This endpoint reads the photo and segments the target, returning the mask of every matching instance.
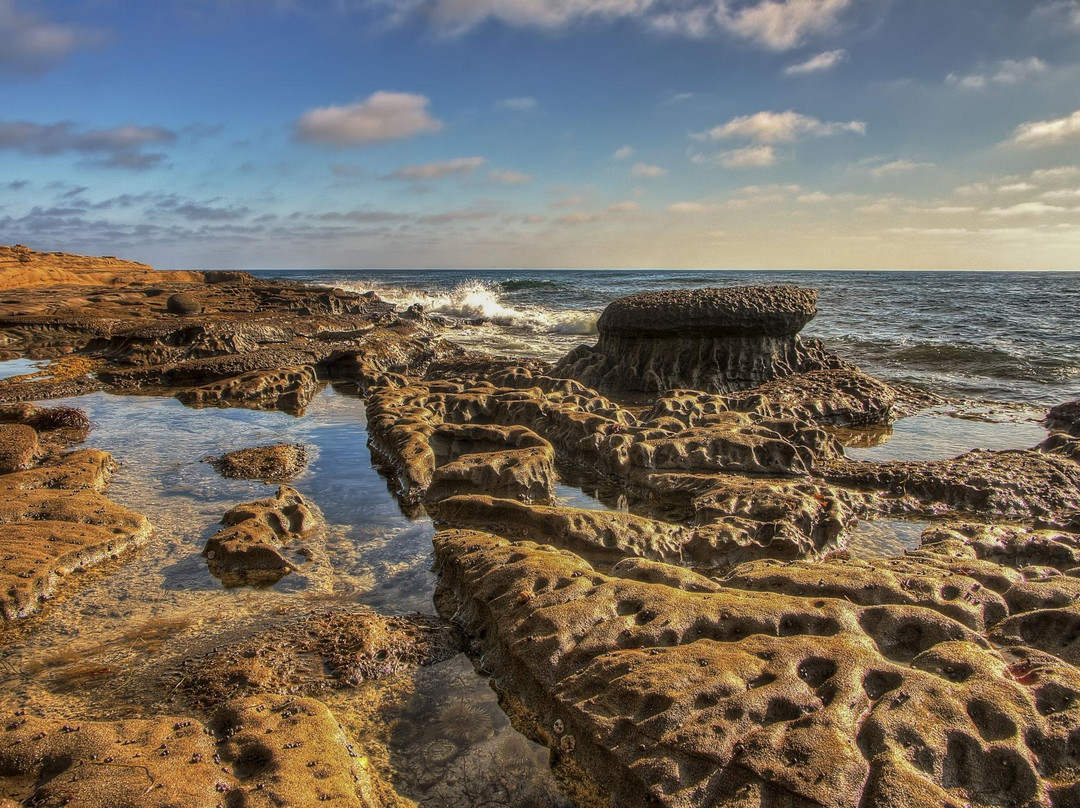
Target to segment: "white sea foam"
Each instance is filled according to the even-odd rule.
[[[356,291],[372,290],[402,310],[418,303],[427,314],[436,314],[460,320],[479,321],[505,327],[512,327],[542,334],[571,336],[572,335],[595,335],[598,313],[578,310],[555,310],[533,306],[514,307],[505,304],[498,289],[479,280],[472,280],[460,284],[445,292],[431,292],[394,286],[370,285]]]

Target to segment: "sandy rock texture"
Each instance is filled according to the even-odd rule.
[[[107,722],[59,720],[25,715],[8,716],[0,735],[0,773],[9,779],[2,786],[5,792],[26,805],[66,805],[90,808],[165,808],[231,806],[270,808],[274,806],[338,806],[342,808],[394,808],[406,805],[370,768],[360,748],[350,739],[324,705],[312,699],[270,696],[229,701],[217,708],[208,720],[174,716]]]
[[[194,272],[165,273],[157,271],[148,265],[111,257],[92,257],[56,252],[40,252],[21,245],[0,246],[0,289],[22,289],[30,287],[50,287],[64,285],[109,285],[129,282],[133,278],[148,280],[164,277],[169,277],[178,280],[201,281],[204,273]]]
[[[184,660],[179,672],[163,685],[171,691],[177,688],[188,704],[203,710],[209,710],[233,697],[270,694],[314,696],[328,689],[358,686],[365,681],[396,675],[415,668],[443,661],[464,649],[464,639],[455,626],[441,618],[422,615],[384,616],[368,611],[331,611],[312,614],[222,643],[206,654]]]

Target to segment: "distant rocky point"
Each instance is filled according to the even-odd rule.
[[[149,281],[164,277],[174,281],[198,282],[203,280],[203,273],[194,271],[163,272],[141,263],[119,259],[113,256],[93,257],[57,252],[41,252],[22,245],[0,246],[0,289],[64,285],[116,285],[138,281]]]

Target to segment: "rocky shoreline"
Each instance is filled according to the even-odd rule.
[[[93,391],[174,397],[186,406],[278,410],[301,417],[324,383],[353,384],[364,395],[370,448],[403,510],[434,517],[439,617],[302,606],[299,616],[180,661],[181,675],[162,672],[163,714],[131,720],[70,722],[27,707],[5,716],[0,739],[0,804],[392,806],[413,804],[378,766],[385,738],[350,737],[320,696],[438,664],[463,647],[491,681],[515,727],[550,749],[554,771],[577,806],[1070,806],[1080,804],[1080,408],[1065,402],[1047,414],[1048,440],[1024,451],[973,451],[948,460],[868,462],[846,457],[843,430],[882,426],[941,401],[934,393],[877,381],[798,333],[816,315],[816,292],[792,287],[751,287],[638,295],[611,303],[598,325],[599,339],[553,364],[480,355],[455,346],[446,324],[416,308],[401,312],[376,296],[261,279],[240,272],[156,273],[140,265],[65,276],[52,286],[25,251],[17,269],[1,266],[0,351],[49,363],[40,373],[0,381],[0,607],[4,620],[47,619],[53,593],[79,585],[77,571],[125,557],[155,539],[149,519],[106,498],[112,457],[82,445],[88,425],[56,404],[30,405]],[[204,561],[225,586],[244,587],[318,574],[327,532],[317,504],[284,485],[273,498],[235,504],[203,549]],[[891,514],[934,519],[917,549],[885,559],[862,559],[843,549],[855,522]],[[286,483],[305,467],[305,447],[281,444],[207,459],[226,476]],[[633,512],[580,509],[557,502],[555,488],[567,474],[586,474],[634,498]]]

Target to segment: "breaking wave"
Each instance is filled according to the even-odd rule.
[[[419,304],[427,314],[439,315],[476,325],[489,324],[526,330],[541,334],[586,336],[597,334],[596,322],[600,313],[580,310],[553,310],[535,306],[509,306],[500,295],[506,284],[489,284],[479,280],[470,280],[461,283],[446,291],[427,291],[402,287],[376,284],[365,285],[365,289],[373,290],[382,298],[402,309]]]

